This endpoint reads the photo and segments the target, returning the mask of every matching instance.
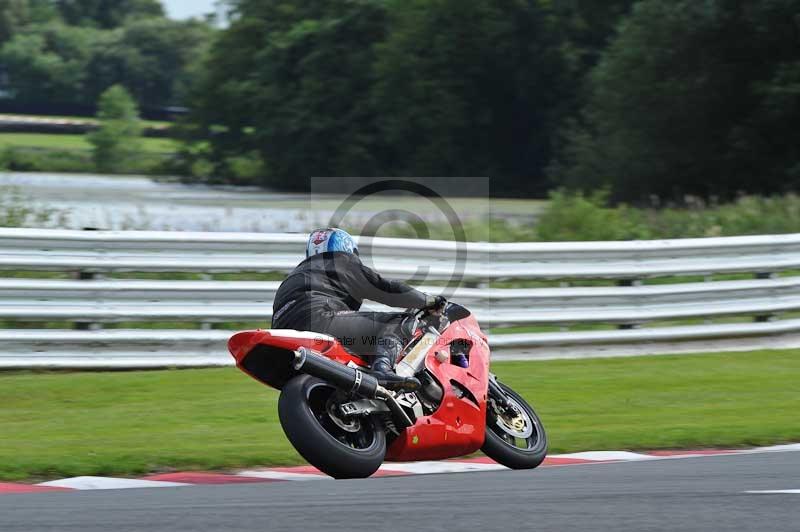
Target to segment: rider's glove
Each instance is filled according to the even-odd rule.
[[[443,311],[448,301],[442,296],[437,296],[427,295],[426,301],[426,305],[425,310],[438,311]]]

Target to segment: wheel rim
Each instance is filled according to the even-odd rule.
[[[537,419],[530,414],[529,410],[513,397],[505,395],[510,408],[505,409],[492,401],[489,412],[488,427],[495,434],[507,445],[519,450],[534,450],[539,442],[541,430]]]
[[[330,436],[341,444],[351,449],[364,451],[369,450],[375,445],[375,429],[374,422],[367,417],[363,420],[355,418],[345,419],[338,416],[335,409],[338,404],[337,398],[339,391],[335,388],[324,383],[319,383],[308,388],[307,395],[307,404],[313,416],[319,424]]]

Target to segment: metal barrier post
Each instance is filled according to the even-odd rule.
[[[630,279],[622,279],[616,282],[617,286],[624,287],[628,287],[639,286],[642,284],[641,279],[632,278]],[[619,324],[617,328],[623,330],[627,330],[639,328],[642,325],[639,323],[622,323],[624,324]]]
[[[756,315],[753,321],[761,323],[773,321],[778,317],[774,314],[763,314],[761,315]],[[777,277],[776,272],[758,272],[754,275],[756,279],[773,279]]]
[[[73,326],[74,329],[79,330],[98,330],[103,328],[101,323],[92,322],[76,321]],[[99,279],[101,277],[99,273],[95,272],[77,271],[79,272],[75,272],[75,278],[84,281],[91,281]],[[98,228],[89,227],[85,227],[81,230],[88,231],[98,231]]]

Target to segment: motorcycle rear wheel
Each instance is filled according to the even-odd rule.
[[[278,404],[279,419],[286,436],[298,452],[311,464],[332,477],[339,479],[370,477],[383,463],[387,447],[385,434],[381,421],[373,416],[350,419],[343,419],[337,415],[336,408],[341,392],[330,384],[308,375],[300,375],[290,380],[282,389]]]
[[[514,415],[497,411],[489,404],[487,410],[487,420],[485,440],[481,450],[488,456],[499,463],[513,469],[531,469],[540,465],[546,457],[548,444],[545,431],[540,419],[532,407],[518,394],[502,383],[498,383],[512,407]]]

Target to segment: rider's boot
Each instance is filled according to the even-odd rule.
[[[376,354],[371,366],[372,372],[382,386],[390,390],[415,391],[421,387],[420,381],[415,377],[404,377],[396,374],[394,370],[395,363],[397,356],[402,348],[402,344],[399,339],[392,337],[383,337],[379,343]]]

